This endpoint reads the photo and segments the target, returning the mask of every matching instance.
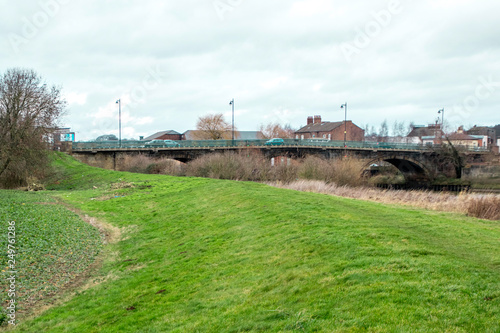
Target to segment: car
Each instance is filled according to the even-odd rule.
[[[145,146],[146,148],[159,147],[180,147],[180,144],[175,141],[171,140],[164,140],[156,139],[146,143]]]
[[[273,138],[264,143],[267,146],[273,146],[284,145],[284,140],[280,138]]]
[[[178,142],[171,140],[164,140],[164,145],[167,147],[180,147],[180,144]]]
[[[151,147],[160,147],[164,146],[164,140],[163,140],[155,139],[157,140],[153,140],[146,143],[145,146],[146,148]]]

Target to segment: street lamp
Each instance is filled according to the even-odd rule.
[[[119,145],[120,149],[122,145],[121,134],[121,99],[120,99],[116,101],[116,105],[117,103],[119,106]]]
[[[232,144],[234,147],[234,138],[235,140],[234,133],[234,98],[230,101],[229,105],[233,106],[232,107]]]
[[[347,127],[346,129],[347,113],[347,102],[341,105],[341,107],[345,110],[345,114],[344,129],[344,156],[347,156],[346,147],[347,149],[346,141]]]
[[[441,140],[439,141],[442,141],[442,137],[444,134],[444,108],[443,108],[439,110],[438,109],[438,114],[441,114],[442,115],[441,130],[442,134],[441,132]]]

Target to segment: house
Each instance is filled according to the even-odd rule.
[[[295,132],[295,138],[300,140],[311,139],[323,139],[331,141],[344,141],[344,129],[346,132],[346,141],[364,141],[364,130],[349,120],[345,122],[344,121],[336,122],[323,122],[320,115],[318,115],[313,117],[311,116],[307,118],[307,125]]]
[[[499,139],[500,141],[500,124],[493,127],[493,130],[494,128],[496,135],[496,137],[495,141],[500,142]]]
[[[482,126],[475,126],[464,133],[473,136],[479,136],[483,138],[483,141],[482,146],[485,147],[490,147],[496,145],[497,137],[495,128]]]
[[[469,135],[465,133],[462,126],[458,128],[457,132],[456,132],[452,134],[447,137],[450,142],[455,146],[460,146],[470,148],[474,148],[483,147],[483,141],[484,137],[482,136]]]
[[[441,124],[429,124],[428,126],[420,125],[413,125],[411,132],[407,136],[409,142],[414,143],[420,143],[425,144],[430,143],[437,144],[442,142],[438,139],[442,136]]]
[[[183,135],[173,130],[169,130],[167,131],[161,131],[140,140],[147,141],[149,141],[157,139],[162,140],[181,140]]]

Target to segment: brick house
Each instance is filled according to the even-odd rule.
[[[483,137],[483,141],[482,146],[487,147],[495,146],[496,144],[496,138],[497,136],[495,128],[492,127],[478,126],[475,125],[474,127],[464,132],[467,134],[473,136],[481,136]]]
[[[460,146],[469,148],[473,148],[484,147],[484,136],[479,136],[466,134],[462,127],[463,126],[459,127],[458,131],[448,136],[449,141],[454,145],[456,146]]]
[[[326,122],[322,121],[321,116],[307,117],[307,125],[295,132],[295,138],[300,140],[311,139],[325,139],[331,141],[344,141],[344,130],[346,126],[346,141],[364,141],[365,131],[350,120],[344,123],[344,121],[336,122]]]
[[[182,139],[182,135],[179,133],[173,130],[168,130],[170,131],[164,131],[158,132],[145,138],[140,140],[147,141],[149,141],[157,139],[162,140],[173,140],[177,141]]]

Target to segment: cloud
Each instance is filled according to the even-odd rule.
[[[493,1],[418,1],[399,0],[404,10],[393,18],[348,64],[339,45],[353,40],[374,18],[374,14],[387,9],[391,0],[354,0],[350,2],[319,0],[244,1],[221,20],[210,1],[187,0],[183,2],[146,0],[140,3],[90,0],[85,2],[69,1],[17,54],[13,53],[6,38],[0,39],[0,73],[11,67],[30,67],[40,73],[49,84],[61,85],[71,111],[63,120],[76,131],[78,139],[88,139],[118,131],[118,98],[122,101],[122,120],[129,136],[149,135],[157,131],[172,129],[181,132],[194,128],[197,117],[210,113],[230,113],[229,100],[236,98],[235,123],[240,130],[256,130],[263,121],[272,120],[298,127],[304,124],[308,115],[321,114],[325,120],[337,121],[344,118],[339,104],[349,102],[349,117],[356,123],[368,123],[377,126],[385,119],[421,123],[433,122],[439,109],[443,107],[451,110],[474,92],[480,77],[500,72],[500,46],[497,41],[500,29],[496,18],[500,3]],[[41,9],[37,3],[13,2],[1,12],[0,26],[2,31],[22,33],[23,17],[31,18]],[[474,117],[465,120],[487,125],[499,123],[500,95],[492,94],[489,98],[481,100],[473,110]],[[161,68],[161,81],[147,80],[151,68]],[[453,126],[459,126],[462,119],[455,117]]]
[[[87,93],[80,93],[74,92],[70,92],[66,94],[65,93],[63,97],[67,102],[69,106],[76,105],[85,105],[87,101]]]

